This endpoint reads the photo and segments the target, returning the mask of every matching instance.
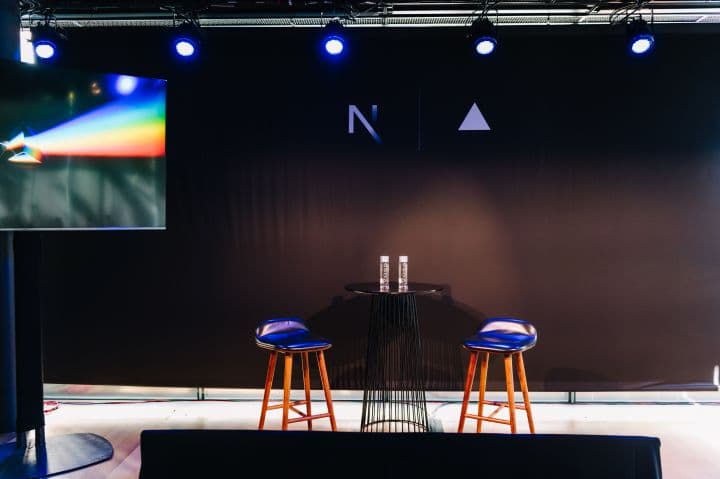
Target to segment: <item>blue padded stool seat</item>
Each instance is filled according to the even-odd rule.
[[[316,419],[329,418],[332,431],[336,431],[336,426],[329,381],[323,352],[332,346],[331,342],[312,332],[301,318],[273,318],[263,321],[255,330],[255,340],[258,347],[271,351],[269,359],[259,425],[260,431],[264,428],[267,411],[282,408],[282,429],[287,431],[289,423],[306,422],[308,430],[312,430],[312,421]],[[320,414],[312,414],[310,380],[310,353],[315,353],[328,412]],[[305,400],[290,401],[293,357],[297,354],[301,356],[302,372],[305,395]],[[284,364],[283,387],[283,402],[278,404],[268,405],[278,356],[282,357]],[[299,415],[299,417],[289,418],[290,410]],[[304,411],[295,406],[305,405]]]
[[[489,318],[483,322],[475,334],[464,341],[463,346],[468,349],[495,352],[520,352],[525,351],[533,347],[537,341],[537,332],[534,326],[530,323],[524,320],[512,318]]]
[[[302,319],[296,318],[274,318],[263,322],[256,330],[256,334],[255,339],[258,346],[265,349],[281,351],[315,351],[329,349],[332,345],[329,340],[322,337],[311,332]]]
[[[487,421],[509,425],[512,433],[516,433],[515,409],[522,409],[526,411],[530,432],[535,433],[524,365],[523,352],[535,346],[537,339],[537,330],[530,322],[515,318],[500,317],[498,318],[487,318],[480,326],[474,335],[464,340],[463,347],[470,351],[470,359],[468,367],[460,416],[458,432],[462,432],[466,418],[477,420],[477,432],[481,432],[482,421]],[[485,392],[490,354],[502,354],[504,358],[507,402],[485,401]],[[479,358],[481,363],[477,414],[468,413],[468,404]],[[513,357],[515,361],[515,365],[523,397],[523,403],[516,405],[514,399]],[[506,407],[509,411],[509,419],[501,419],[494,416]],[[495,410],[487,416],[482,413],[485,404],[496,406]]]

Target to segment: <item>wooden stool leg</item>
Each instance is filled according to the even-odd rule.
[[[478,352],[472,351],[470,354],[469,363],[465,382],[463,399],[461,408],[458,432],[463,432],[466,417],[469,398],[475,374],[478,354]]]
[[[277,358],[277,352],[272,351],[269,358],[268,367],[266,376],[264,393],[262,405],[261,409],[261,413],[259,425],[259,430],[262,430],[264,427],[268,404],[271,391],[274,374]]]
[[[293,353],[284,353],[284,380],[283,385],[284,389],[283,400],[282,430],[287,430],[288,426],[289,411],[292,371]]]
[[[532,415],[526,376],[522,352],[516,354],[517,357],[516,368],[519,380],[523,395],[523,399],[528,421],[530,432],[534,434],[535,430]]]
[[[311,412],[311,394],[310,383],[309,360],[309,352],[303,352],[301,357],[302,359],[302,364],[303,380],[305,392],[306,406],[306,413],[308,417],[312,415]],[[308,420],[310,421],[306,421],[308,430],[312,430],[312,420]]]
[[[329,381],[323,351],[318,351],[317,354],[318,363],[320,371],[321,380],[324,392],[331,425],[331,430],[336,432],[336,424],[333,406]]]
[[[504,360],[505,366],[506,386],[508,398],[508,405],[509,409],[511,433],[516,434],[515,406],[514,401],[514,384],[512,364],[512,354],[506,354]]]
[[[480,377],[479,390],[478,413],[479,417],[477,421],[476,432],[479,433],[481,432],[482,424],[482,418],[485,394],[486,390],[487,375],[490,353],[485,351],[482,356],[481,364]]]

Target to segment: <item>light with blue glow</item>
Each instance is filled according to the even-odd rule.
[[[325,50],[329,55],[336,56],[340,55],[344,50],[344,40],[340,37],[335,35],[325,38]]]
[[[497,45],[497,41],[491,37],[486,36],[480,38],[476,41],[475,48],[476,52],[480,55],[488,55],[494,52]]]
[[[654,37],[650,34],[640,34],[632,38],[631,45],[631,51],[637,55],[641,55],[646,53],[651,50],[654,44]]]
[[[185,38],[180,38],[175,41],[175,50],[178,55],[185,58],[189,58],[194,56],[197,49],[195,43],[191,39]]]
[[[45,40],[37,41],[34,48],[36,56],[42,59],[47,60],[53,58],[56,52],[56,46],[51,42]]]

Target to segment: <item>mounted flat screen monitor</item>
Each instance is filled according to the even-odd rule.
[[[164,229],[166,225],[165,204],[166,80],[108,73],[97,73],[10,62],[0,62],[0,230],[125,229]]]

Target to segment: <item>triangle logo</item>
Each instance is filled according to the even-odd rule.
[[[458,131],[487,131],[491,129],[476,103],[473,104],[460,126],[459,125]]]

